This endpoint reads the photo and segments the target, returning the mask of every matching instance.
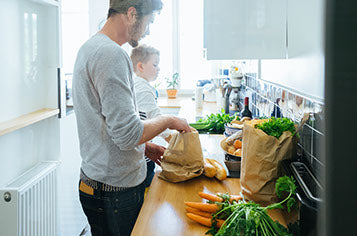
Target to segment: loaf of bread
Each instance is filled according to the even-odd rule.
[[[205,157],[204,160],[204,175],[210,178],[213,178],[216,174],[216,169]]]
[[[215,167],[216,171],[215,177],[219,180],[221,180],[221,181],[226,179],[227,177],[227,173],[223,166],[217,161],[213,159],[206,158],[206,159],[209,163]]]
[[[228,153],[233,154],[234,154],[234,153],[236,150],[237,149],[233,146],[228,146]]]
[[[241,152],[242,149],[237,149],[233,154],[233,155],[241,157],[242,153]]]
[[[234,141],[238,139],[243,137],[243,130],[240,130],[236,132],[227,138],[225,142],[229,145],[231,145],[229,146],[233,145]]]

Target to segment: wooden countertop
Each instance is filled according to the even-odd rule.
[[[192,201],[199,202],[203,200],[197,194],[201,191],[209,193],[226,192],[233,194],[239,194],[240,190],[240,179],[233,178],[229,178],[221,182],[215,179],[211,179],[203,176],[179,183],[170,183],[158,178],[158,170],[154,177],[153,181],[146,197],[138,218],[131,235],[136,236],[182,236],[186,235],[195,236],[204,236],[209,228],[198,224],[187,218],[186,214],[184,201]],[[200,135],[200,139],[204,157],[211,157],[223,163],[224,156],[223,151],[220,149],[219,142],[223,139],[224,135]],[[284,218],[279,210],[275,210],[268,213],[274,220],[278,220],[281,224],[286,225]]]

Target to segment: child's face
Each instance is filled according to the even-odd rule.
[[[155,80],[157,77],[160,70],[159,65],[159,56],[156,54],[154,54],[150,56],[148,61],[147,62],[142,64],[142,77],[150,82]]]

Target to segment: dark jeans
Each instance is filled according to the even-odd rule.
[[[94,195],[89,195],[79,190],[80,201],[84,212],[87,217],[89,224],[90,224],[92,236],[129,236],[133,228],[143,203],[145,188],[145,182],[140,184],[140,185],[117,192],[109,192],[97,190],[94,190]]]
[[[151,183],[155,173],[154,171],[155,167],[155,163],[154,162],[150,160],[151,161],[147,162],[147,174],[146,178],[144,182],[145,182],[145,187],[149,187]]]

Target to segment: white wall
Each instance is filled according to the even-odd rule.
[[[87,41],[89,37],[89,29],[88,0],[75,0],[77,1],[69,0],[62,0],[62,34],[63,56],[63,67],[64,73],[72,73],[74,64],[79,50],[83,43]]]
[[[109,0],[88,0],[89,12],[89,31],[90,35],[92,35],[99,31],[100,27],[104,24],[106,20],[109,7]]]
[[[283,60],[262,60],[261,65],[261,78],[272,82],[280,84],[312,96],[323,99],[324,95],[324,39],[323,35],[324,31],[324,0],[302,0],[298,1],[292,0],[288,0],[288,29],[289,33],[288,40],[288,47],[289,59]]]

